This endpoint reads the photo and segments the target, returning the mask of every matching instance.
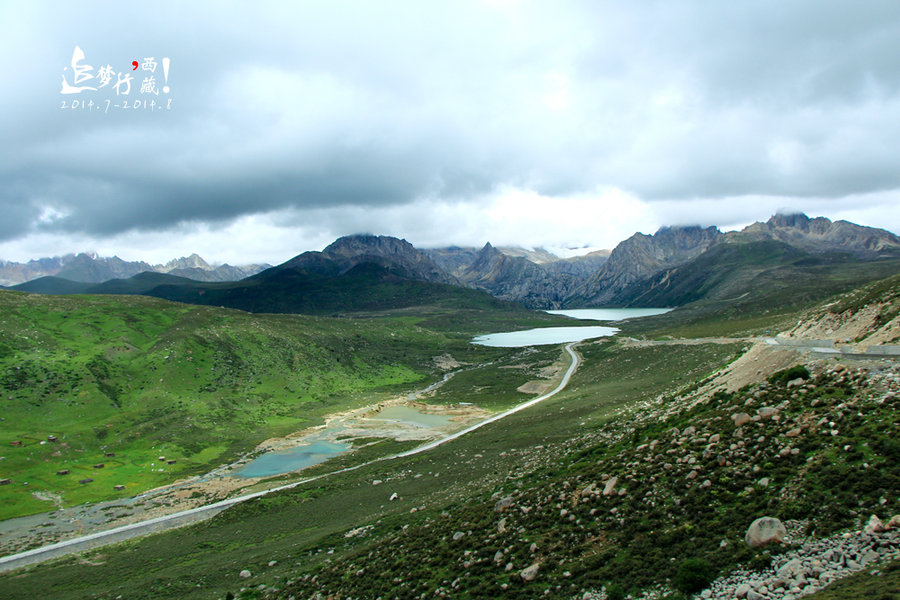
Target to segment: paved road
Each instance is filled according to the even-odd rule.
[[[266,490],[163,516],[60,542],[43,547],[0,558],[0,572],[8,571],[61,556],[86,550],[144,535],[179,527],[209,518],[235,504],[278,491],[289,489],[333,475],[352,471],[372,464],[422,453],[452,441],[473,431],[535,405],[557,394],[565,388],[581,362],[579,355],[574,350],[575,342],[566,345],[565,349],[571,358],[571,363],[557,386],[550,392],[521,404],[453,434],[407,451],[375,459],[371,461]]]

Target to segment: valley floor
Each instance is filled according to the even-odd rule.
[[[392,460],[361,460],[277,492],[249,499],[185,530],[169,532],[4,574],[5,594],[66,600],[93,598],[403,598],[620,598],[626,595],[676,599],[701,590],[705,597],[785,598],[802,596],[869,563],[893,574],[899,537],[886,523],[900,511],[900,450],[896,412],[900,407],[900,367],[894,357],[823,355],[811,344],[776,345],[756,336],[710,337],[692,340],[601,340],[583,343],[554,393],[447,437],[449,442],[397,449]],[[749,549],[743,540],[749,524],[760,516],[778,517],[788,525],[790,535],[783,544]],[[837,559],[800,555],[806,544],[841,544],[853,538]],[[883,517],[888,532],[859,533],[874,513]],[[801,563],[779,587],[773,583],[793,557]],[[860,585],[876,591],[881,577],[870,570]],[[307,472],[324,474],[322,464]]]

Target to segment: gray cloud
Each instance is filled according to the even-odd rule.
[[[136,10],[117,3],[98,2],[76,5],[42,2],[0,6],[0,71],[7,73],[8,94],[0,96],[0,213],[0,241],[38,234],[109,236],[131,231],[166,231],[186,222],[225,226],[243,216],[289,209],[326,218],[322,209],[411,207],[424,212],[437,203],[476,204],[508,187],[530,190],[550,198],[589,194],[600,188],[622,189],[672,215],[674,206],[735,222],[766,217],[751,205],[735,210],[735,197],[805,198],[796,204],[836,211],[835,202],[820,202],[900,189],[894,142],[900,137],[900,56],[892,49],[900,34],[900,5],[894,2],[796,2],[516,3],[321,3],[288,8],[285,3],[157,3],[152,10]],[[171,56],[172,111],[89,113],[60,109],[59,80],[76,44],[85,49],[88,64],[126,68],[134,58]]]

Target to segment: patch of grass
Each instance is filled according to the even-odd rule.
[[[266,438],[285,434],[318,424],[326,414],[383,400],[423,387],[442,376],[433,358],[442,354],[473,363],[502,361],[511,350],[472,346],[469,331],[454,330],[455,322],[441,318],[443,308],[427,307],[356,318],[333,318],[291,315],[254,315],[234,310],[184,305],[138,296],[45,296],[0,291],[0,418],[0,447],[4,447],[3,472],[13,483],[0,489],[0,519],[53,509],[53,504],[34,497],[34,490],[59,494],[67,506],[130,495],[230,462]],[[468,311],[471,321],[512,326],[525,314],[528,327],[542,318],[520,310]],[[444,325],[442,330],[419,325],[428,319]],[[70,475],[55,475],[66,468]],[[125,484],[124,492],[112,489]]]

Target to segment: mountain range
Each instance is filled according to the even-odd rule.
[[[271,266],[267,264],[252,264],[241,266],[232,266],[227,264],[212,266],[197,254],[172,260],[164,264],[152,265],[143,261],[125,261],[117,257],[101,257],[95,253],[80,253],[48,258],[43,258],[22,263],[0,260],[0,286],[12,286],[46,276],[53,276],[77,282],[88,283],[99,283],[117,278],[128,278],[143,272],[165,273],[198,281],[236,281],[257,273]]]
[[[95,283],[102,270],[122,272],[147,264],[77,255],[52,275],[13,286],[22,291],[61,294],[84,293],[143,294],[182,302],[227,306],[255,312],[304,312],[319,313],[383,309],[442,302],[482,305],[489,296],[539,309],[608,306],[677,306],[702,300],[791,301],[820,295],[847,283],[861,283],[897,272],[900,261],[900,238],[888,231],[820,217],[812,219],[803,214],[777,215],[762,223],[755,223],[739,231],[724,233],[717,228],[693,226],[664,227],[652,235],[636,233],[612,249],[563,260],[543,249],[497,248],[488,243],[483,248],[455,247],[419,250],[406,241],[387,236],[357,235],[342,237],[320,252],[305,252],[282,264],[259,271],[238,281],[215,281],[213,276],[226,277],[226,271],[217,271],[195,255],[135,274]],[[46,269],[55,268],[54,258],[28,262]]]

